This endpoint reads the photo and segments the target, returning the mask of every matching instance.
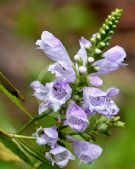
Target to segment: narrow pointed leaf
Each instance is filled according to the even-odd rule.
[[[1,142],[10,150],[22,160],[28,164],[32,166],[33,166],[33,162],[29,155],[28,154],[22,147],[15,139],[10,137],[11,136],[1,130],[0,131],[0,142]]]
[[[0,83],[0,91],[8,97],[12,102],[16,104],[17,108],[18,106],[22,112],[30,118],[32,118],[32,115],[31,114],[21,102],[18,98],[7,90],[3,85],[3,84]]]
[[[1,71],[0,73],[0,84],[2,84],[8,91],[10,93],[22,101],[24,101],[24,97],[23,97],[18,89],[16,89],[16,88],[2,73]]]

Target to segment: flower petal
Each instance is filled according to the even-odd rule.
[[[48,92],[47,88],[38,81],[33,81],[30,85],[31,89],[32,87],[34,91],[35,91],[33,95],[38,99],[42,101],[42,99],[43,101],[46,96]]]
[[[119,89],[116,88],[116,87],[112,87],[110,88],[105,92],[107,92],[107,96],[110,97],[112,97],[118,94],[119,94]]]
[[[95,160],[101,155],[103,150],[102,149],[99,145],[88,143],[90,142],[82,141],[78,140],[70,136],[68,136],[66,137],[67,141],[71,142],[75,153],[77,155],[81,162],[83,162],[89,164],[93,162]]]
[[[89,77],[90,83],[94,86],[98,87],[102,85],[103,84],[103,80],[99,77],[98,76],[94,76],[90,75]]]
[[[47,31],[44,31],[41,36],[41,40],[37,40],[36,45],[38,45],[50,59],[56,62],[60,62],[62,61],[70,65],[72,65],[72,63],[69,57],[67,52],[62,44],[59,39],[57,39],[54,35]]]
[[[74,82],[76,78],[75,72],[74,71],[72,67],[71,66],[65,67],[63,67],[64,63],[62,64],[58,63],[54,63],[56,64],[53,64],[49,66],[48,71],[50,71],[50,72],[55,74],[57,78],[57,80],[65,82]]]
[[[118,46],[115,46],[113,47],[106,52],[104,53],[104,57],[112,62],[119,63],[123,62],[125,57],[126,57],[126,53],[122,47]]]
[[[79,132],[83,132],[87,127],[89,123],[88,118],[87,120],[87,116],[83,109],[76,104],[75,102],[71,101],[67,109],[66,114],[66,118],[65,125],[69,125],[72,129],[77,131]]]

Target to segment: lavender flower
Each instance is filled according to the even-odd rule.
[[[83,66],[86,66],[87,62],[87,53],[85,49],[85,47],[90,47],[91,45],[90,41],[89,41],[83,37],[82,36],[79,42],[80,44],[80,48],[76,55],[75,54],[74,58],[79,58],[76,60],[80,60],[80,58],[83,62]]]
[[[58,39],[52,34],[50,32],[44,31],[41,36],[41,39],[39,40],[37,40],[36,45],[38,45],[50,59],[56,62],[56,63],[49,66],[48,70],[56,74],[57,79],[65,82],[74,82],[76,78],[76,77],[75,73],[72,67],[72,63],[66,50],[62,44],[59,39]]]
[[[111,98],[112,97],[118,94],[119,92],[119,90],[114,87],[110,88],[105,92],[97,88],[91,87],[86,87],[83,92],[84,104],[86,105],[88,114],[92,114],[97,112],[107,117],[111,118],[111,117],[116,115],[119,111],[119,109],[115,103]]]
[[[92,75],[96,75],[98,76],[102,75],[107,74],[120,68],[121,67],[125,67],[127,64],[122,63],[124,60],[126,56],[126,54],[123,48],[119,46],[116,46],[110,49],[106,52],[103,54],[104,58],[97,61],[93,63],[93,66],[95,66],[99,68],[99,71],[98,71],[94,73],[92,73]]]
[[[74,130],[79,132],[83,132],[87,127],[89,123],[88,118],[87,120],[87,116],[84,110],[75,103],[76,102],[71,101],[67,109],[66,114],[66,119],[64,124],[67,125],[68,125]]]
[[[86,65],[87,65],[89,61],[89,64],[93,62],[94,62],[94,58],[90,57],[88,59],[86,49],[91,47],[91,45],[90,41],[89,41],[83,37],[81,37],[80,44],[80,48],[78,52],[77,53],[74,58],[77,58],[79,60],[81,59],[83,61],[83,65],[84,69],[86,69],[85,73],[87,70]],[[99,77],[95,75],[90,74],[89,81],[92,85],[97,87],[102,85],[103,83],[102,79]],[[79,67],[77,64],[76,68],[79,70],[81,70],[78,68],[81,68],[82,66]],[[95,35],[94,33],[93,38]]]
[[[74,151],[76,155],[80,160],[80,162],[83,162],[89,164],[93,162],[95,160],[101,155],[103,150],[102,149],[99,145],[89,143],[85,141],[81,141],[74,138],[70,136],[67,136],[67,141],[72,142],[72,144]]]
[[[90,83],[94,86],[97,87],[101,86],[103,84],[103,80],[98,76],[94,76],[90,75],[89,78]]]
[[[45,156],[48,160],[52,162],[52,166],[53,165],[55,164],[61,168],[66,167],[68,163],[69,160],[73,160],[75,159],[71,152],[64,147],[60,146],[56,146],[56,147],[45,154]]]
[[[42,101],[39,106],[39,114],[43,113],[46,109],[50,108],[56,112],[56,111],[60,109],[61,105],[65,103],[71,96],[72,90],[69,85],[69,84],[62,82],[55,81],[50,83],[46,83],[46,85],[42,85],[40,82],[36,81],[33,81],[30,86],[34,89],[34,96],[41,101]]]
[[[55,126],[52,126],[54,127],[44,128],[40,127],[34,134],[33,132],[33,136],[36,136],[37,138],[37,142],[36,140],[37,144],[42,145],[49,144],[47,145],[51,146],[51,148],[54,148],[56,145],[58,138],[58,134]]]

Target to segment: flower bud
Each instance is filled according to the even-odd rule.
[[[98,131],[103,132],[107,130],[108,128],[107,124],[103,123],[99,124],[97,128],[98,128]]]
[[[93,63],[94,62],[94,58],[92,57],[88,57],[88,61],[89,63]]]
[[[114,126],[117,127],[121,127],[121,128],[125,126],[125,123],[121,121],[118,121],[114,123]]]
[[[85,46],[86,49],[89,49],[91,47],[91,43],[86,43]]]
[[[86,73],[87,72],[87,68],[84,66],[80,66],[79,68],[79,72],[82,73]]]
[[[97,48],[96,47],[95,52],[96,54],[100,54],[101,52],[101,50]]]
[[[95,66],[94,69],[95,71],[99,71],[99,67],[97,66]]]
[[[79,61],[80,59],[80,57],[77,53],[74,57],[75,62],[76,61]]]

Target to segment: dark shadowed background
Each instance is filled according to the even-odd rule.
[[[25,103],[31,112],[37,113],[38,105],[35,99],[31,97],[32,91],[29,86],[30,82],[36,79],[44,77],[45,68],[50,62],[41,51],[36,49],[35,42],[40,36],[43,30],[49,31],[56,35],[64,44],[69,54],[72,58],[79,48],[79,39],[82,35],[88,38],[94,33],[96,33],[107,15],[116,7],[124,9],[124,13],[121,19],[115,34],[112,39],[111,46],[118,45],[124,47],[127,53],[127,58],[126,62],[130,65],[127,67],[104,77],[105,82],[104,84],[104,88],[114,85],[120,89],[120,93],[117,99],[116,98],[117,103],[121,109],[120,114],[123,120],[126,124],[124,129],[117,129],[112,131],[112,136],[99,138],[100,145],[104,148],[104,153],[99,159],[89,166],[87,165],[78,165],[78,162],[70,162],[67,168],[74,169],[74,168],[87,169],[135,169],[135,0],[0,0],[0,69],[17,88],[22,92],[26,99]],[[19,128],[29,119],[17,108],[15,106],[10,100],[0,93],[0,127],[8,131],[12,132]],[[0,169],[20,169],[29,168],[1,144],[0,145]],[[47,75],[45,79],[49,78]]]

